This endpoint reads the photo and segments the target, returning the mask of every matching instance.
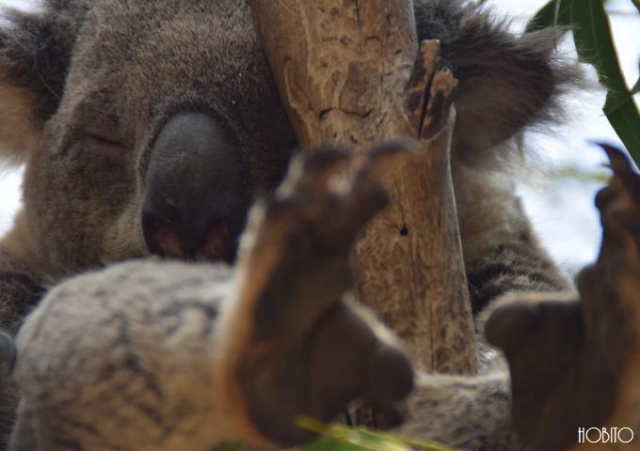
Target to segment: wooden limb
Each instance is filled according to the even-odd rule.
[[[419,138],[420,153],[389,169],[383,178],[392,195],[393,204],[373,221],[357,246],[356,272],[361,299],[376,310],[381,317],[409,346],[419,367],[424,370],[458,373],[476,372],[475,336],[460,243],[456,209],[451,179],[449,155],[455,114],[451,107],[451,95],[456,84],[451,74],[439,67],[438,42],[426,42],[418,49],[412,0],[250,0],[254,21],[301,145],[307,148],[329,141],[364,151],[372,145],[398,136]]]

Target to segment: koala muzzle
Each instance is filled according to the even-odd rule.
[[[239,149],[213,117],[203,113],[179,113],[170,119],[159,133],[155,142],[149,152],[145,196],[142,213],[142,227],[146,245],[151,253],[185,260],[216,260],[233,261],[236,252],[238,235],[243,227],[250,201],[245,186],[245,171]]]

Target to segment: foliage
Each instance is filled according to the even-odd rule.
[[[556,25],[563,26],[558,33],[573,30],[573,38],[578,55],[582,61],[593,65],[597,72],[600,81],[607,89],[607,95],[603,110],[605,115],[633,158],[637,165],[640,165],[640,115],[632,97],[640,88],[640,78],[631,90],[627,87],[620,66],[612,35],[608,16],[605,10],[605,0],[550,0],[534,17],[527,26],[528,32]],[[631,0],[638,9],[640,12],[640,0]]]
[[[390,434],[378,432],[363,428],[357,428],[336,424],[328,425],[309,417],[299,417],[296,422],[302,428],[318,434],[318,438],[313,442],[297,450],[300,451],[456,451],[455,449],[447,446],[425,441],[421,441]],[[219,447],[216,451],[242,451],[245,447],[240,443],[229,443]]]
[[[298,450],[301,451],[426,451],[455,451],[453,448],[431,442],[415,440],[386,433],[377,432],[363,428],[354,428],[336,424],[326,425],[311,418],[302,417],[297,420],[297,424],[303,428],[318,433],[320,438],[311,444]]]

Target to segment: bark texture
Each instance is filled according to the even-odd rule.
[[[360,296],[409,346],[420,370],[470,374],[476,371],[475,335],[468,296],[451,178],[449,152],[455,115],[450,98],[456,84],[451,74],[439,67],[438,42],[427,41],[418,46],[412,0],[249,0],[256,26],[301,145],[307,149],[323,142],[337,143],[362,152],[374,144],[398,137],[413,137],[421,150],[398,165],[390,166],[383,176],[393,202],[367,229],[357,248],[356,269]]]

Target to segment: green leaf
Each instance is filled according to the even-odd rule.
[[[329,437],[322,437],[322,435],[319,439],[309,445],[303,447],[298,450],[301,451],[362,451],[362,448],[354,445],[347,444],[340,440]]]
[[[605,104],[603,108],[605,115],[637,165],[640,166],[640,116],[637,108],[630,95],[619,96],[614,93],[608,92]]]
[[[410,451],[414,449],[429,451],[456,451],[452,448],[431,442],[420,441],[385,433],[381,433],[361,428],[352,428],[342,425],[326,425],[312,418],[306,417],[301,417],[296,420],[296,424],[302,428],[312,431],[320,435],[319,440],[298,450],[301,451]]]
[[[640,0],[631,0],[632,2],[636,7],[639,11],[640,13]]]
[[[640,92],[640,76],[634,85],[631,89],[630,92],[632,95]],[[639,63],[639,71],[640,69],[640,61]]]
[[[600,81],[608,90],[605,106],[603,108],[605,115],[635,161],[640,165],[640,115],[624,80],[614,45],[608,20],[602,0],[572,0],[571,19],[573,26],[575,44],[579,56],[583,61],[591,64],[595,67]]]
[[[611,177],[610,171],[604,170],[591,171],[582,169],[572,165],[568,165],[553,170],[552,173],[554,178],[574,181],[575,182],[587,184],[599,184],[599,185],[607,183]]]
[[[558,25],[565,26],[571,26],[571,0],[551,0],[543,6],[528,23],[526,27],[526,32],[531,32]]]
[[[242,451],[244,445],[240,442],[234,442],[232,443],[224,443],[215,449],[218,451]]]

